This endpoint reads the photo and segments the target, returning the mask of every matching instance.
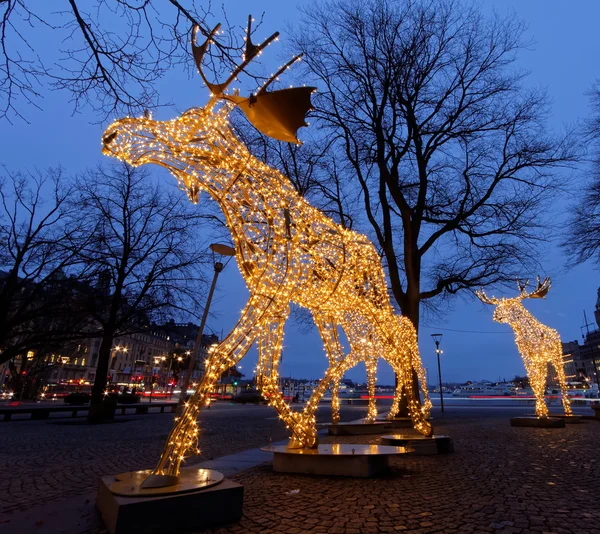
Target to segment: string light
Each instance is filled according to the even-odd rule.
[[[521,301],[526,298],[544,298],[552,285],[548,276],[542,283],[538,275],[538,285],[536,289],[529,293],[525,291],[528,282],[522,284],[517,280],[520,293],[517,297],[500,299],[487,297],[483,290],[475,292],[480,300],[485,303],[496,306],[493,316],[494,321],[501,323],[508,323],[514,331],[516,344],[524,363],[530,385],[536,398],[536,417],[547,418],[549,413],[544,397],[549,363],[554,366],[562,393],[562,401],[566,416],[572,414],[563,365],[562,346],[560,336],[556,330],[546,326],[535,319],[532,314],[525,309]]]
[[[426,418],[430,405],[423,379],[421,384],[426,400],[422,407],[413,388],[412,369],[424,378],[418,350],[416,331],[409,319],[395,315],[388,296],[384,272],[376,249],[366,236],[342,227],[300,196],[287,177],[255,158],[235,135],[228,121],[228,115],[235,104],[227,101],[219,107],[214,96],[204,108],[192,108],[171,121],[156,121],[149,117],[119,119],[109,126],[104,134],[102,152],[133,165],[155,164],[168,168],[193,203],[198,203],[201,190],[207,193],[220,205],[233,240],[237,263],[249,290],[250,297],[234,330],[207,356],[205,373],[182,415],[176,420],[154,474],[177,476],[187,454],[199,452],[197,417],[202,406],[206,405],[220,376],[240,361],[254,342],[258,344],[257,386],[291,432],[289,447],[310,448],[317,446],[316,411],[320,401],[331,384],[339,384],[345,371],[363,360],[367,364],[369,389],[374,394],[377,359],[382,358],[390,364],[404,390],[414,427],[425,436],[431,435],[432,429]],[[283,345],[284,325],[292,302],[310,310],[320,333],[329,362],[327,370],[302,411],[293,411],[281,392],[278,366]],[[341,328],[350,342],[350,355],[345,355],[338,336]],[[369,419],[376,416],[375,404],[369,406]]]

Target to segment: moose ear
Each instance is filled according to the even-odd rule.
[[[311,103],[310,96],[316,89],[312,87],[298,87],[268,92],[263,92],[254,97],[247,98],[235,96],[227,96],[226,99],[234,102],[242,111],[254,127],[262,133],[276,140],[300,144],[296,134],[299,128],[307,125],[305,121],[306,115],[313,108]]]

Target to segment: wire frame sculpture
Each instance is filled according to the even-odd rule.
[[[552,365],[555,369],[561,390],[563,407],[567,416],[572,414],[568,393],[563,363],[563,354],[560,336],[557,331],[538,322],[531,313],[526,310],[522,303],[524,298],[545,298],[551,286],[551,282],[548,276],[542,283],[538,275],[537,282],[537,288],[531,292],[525,291],[529,281],[522,283],[516,280],[520,293],[517,297],[498,299],[494,297],[488,297],[483,290],[476,291],[476,295],[484,303],[496,306],[493,315],[494,321],[501,323],[508,323],[514,331],[516,344],[523,360],[530,384],[536,398],[536,417],[548,417],[549,412],[544,397],[548,372],[548,364]]]
[[[103,137],[103,153],[133,165],[156,164],[169,170],[192,201],[197,203],[201,190],[207,193],[220,205],[232,237],[238,266],[251,294],[235,327],[208,357],[204,376],[174,425],[153,476],[165,478],[161,485],[173,483],[186,456],[199,451],[197,417],[222,373],[237,364],[255,342],[258,346],[257,386],[291,431],[290,447],[315,447],[317,443],[315,412],[322,397],[332,383],[338,384],[346,370],[362,360],[376,361],[378,356],[390,364],[405,392],[414,427],[424,435],[431,435],[432,429],[425,417],[430,406],[423,381],[426,402],[422,407],[412,381],[412,369],[423,375],[415,330],[409,319],[395,315],[389,299],[384,273],[377,251],[366,236],[342,227],[300,197],[287,177],[254,157],[237,137],[228,122],[228,115],[234,106],[266,98],[257,127],[285,140],[294,140],[308,108],[305,98],[307,88],[283,95],[261,91],[247,99],[225,93],[227,85],[237,74],[236,70],[225,84],[208,84],[214,95],[204,107],[191,109],[171,121],[154,121],[149,116],[119,119],[109,126]],[[284,325],[290,311],[290,302],[310,310],[322,339],[329,364],[324,376],[301,412],[292,410],[280,390],[278,369],[283,343]],[[273,36],[258,47],[252,44],[248,33],[244,66]],[[208,44],[193,47],[199,70]],[[350,343],[350,354],[346,356],[339,338],[341,328]],[[291,108],[296,109],[291,121],[287,115]],[[298,120],[297,108],[302,109],[302,121]]]

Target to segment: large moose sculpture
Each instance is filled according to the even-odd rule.
[[[239,362],[253,343],[258,342],[257,385],[293,434],[289,447],[313,448],[317,445],[315,414],[320,400],[332,382],[339,381],[349,359],[368,352],[389,362],[404,389],[414,427],[428,437],[433,431],[425,416],[429,402],[422,406],[412,384],[413,368],[423,377],[415,330],[410,320],[396,315],[390,303],[380,258],[368,237],[342,227],[300,197],[287,177],[255,158],[237,137],[228,122],[228,113],[237,105],[260,131],[277,139],[297,142],[296,133],[310,107],[311,88],[302,87],[269,92],[265,89],[293,60],[277,72],[256,94],[246,98],[225,92],[228,86],[277,34],[257,46],[251,43],[249,26],[244,61],[223,84],[209,84],[202,73],[202,59],[218,25],[202,46],[196,46],[194,30],[193,51],[199,71],[213,95],[204,107],[190,109],[174,120],[158,122],[148,117],[119,119],[108,127],[103,138],[103,153],[136,166],[153,163],[167,168],[195,203],[201,191],[207,192],[218,204],[224,215],[234,243],[237,263],[251,294],[237,324],[207,359],[205,375],[172,429],[159,462],[143,487],[164,486],[176,483],[182,461],[190,451],[197,451],[198,439],[197,416],[222,373]],[[285,401],[279,388],[278,369],[283,342],[283,331],[291,302],[311,310],[330,362],[325,375],[302,411],[293,411]],[[338,330],[343,328],[350,345],[350,355],[345,357]]]
[[[572,414],[567,392],[566,379],[564,371],[561,340],[557,331],[544,325],[538,321],[523,307],[522,300],[526,298],[545,298],[551,286],[549,276],[542,282],[538,276],[536,289],[528,294],[525,290],[529,282],[522,283],[517,279],[517,283],[520,293],[517,297],[500,299],[487,297],[483,290],[475,292],[480,300],[485,303],[496,306],[493,315],[494,320],[501,323],[508,323],[514,331],[516,344],[523,359],[527,374],[536,399],[536,416],[542,418],[548,417],[548,409],[544,397],[549,364],[553,365],[561,388],[563,405],[566,415]]]

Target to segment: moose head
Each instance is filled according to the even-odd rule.
[[[550,277],[546,277],[542,282],[539,275],[537,278],[537,288],[531,292],[527,292],[526,289],[529,281],[527,280],[523,283],[517,278],[517,284],[519,291],[519,295],[515,297],[498,299],[494,297],[488,297],[483,290],[475,291],[477,297],[484,303],[497,306],[494,311],[493,318],[496,322],[503,323],[512,323],[520,317],[525,310],[521,302],[524,298],[544,298],[550,289],[551,285]]]
[[[192,34],[192,52],[199,72],[212,95],[204,107],[190,109],[177,118],[169,121],[154,121],[148,112],[138,118],[126,117],[113,122],[103,134],[103,154],[123,160],[135,166],[147,163],[156,163],[169,169],[184,187],[193,202],[197,202],[199,191],[208,187],[207,178],[211,176],[229,174],[236,161],[246,160],[249,154],[235,136],[228,123],[228,115],[232,108],[237,106],[257,129],[266,135],[282,141],[298,143],[297,130],[302,126],[306,126],[305,115],[311,109],[310,96],[315,87],[301,87],[272,91],[267,90],[273,81],[302,56],[297,56],[284,65],[263,84],[257,92],[247,97],[225,93],[229,86],[262,51],[279,36],[277,31],[258,46],[253,44],[251,38],[251,17],[249,17],[243,62],[235,68],[223,83],[209,83],[202,70],[202,61],[220,26],[215,27],[202,45],[197,45],[196,40],[200,27],[194,27]],[[224,100],[224,105],[215,110],[215,105]]]

